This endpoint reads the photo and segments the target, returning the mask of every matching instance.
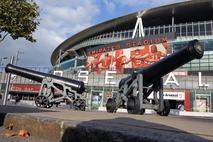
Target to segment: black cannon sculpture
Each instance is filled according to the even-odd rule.
[[[197,39],[192,41],[190,41],[186,47],[182,48],[175,52],[169,55],[145,68],[135,72],[131,75],[127,77],[120,80],[119,85],[119,91],[112,98],[108,99],[106,106],[107,112],[111,113],[116,112],[119,107],[123,106],[127,108],[128,113],[135,114],[143,114],[145,111],[145,109],[152,109],[156,111],[159,115],[163,116],[167,116],[170,111],[170,106],[168,100],[163,100],[163,81],[162,77],[172,71],[190,61],[194,59],[199,59],[203,57],[204,50],[202,46]],[[153,92],[153,99],[151,102],[147,97]],[[157,93],[159,93],[159,97],[158,99]]]
[[[30,79],[41,83],[39,94],[36,98],[35,101],[36,106],[46,108],[50,108],[54,104],[58,104],[66,99],[70,101],[74,108],[80,110],[85,110],[86,104],[86,102],[82,94],[85,90],[84,82],[71,79],[58,76],[50,74],[48,74],[24,68],[15,66],[11,64],[8,64],[5,69],[6,72],[14,74]],[[60,95],[55,95],[56,93]]]

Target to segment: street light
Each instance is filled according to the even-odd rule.
[[[3,105],[6,105],[7,103],[7,99],[9,91],[9,87],[10,83],[11,75],[9,72],[7,75],[7,78],[6,87],[3,100]],[[10,64],[13,64],[14,58],[14,56],[11,56],[10,60]]]
[[[5,60],[9,58],[7,57],[1,57],[0,60],[0,66],[3,66],[4,65],[3,60]]]
[[[19,55],[25,53],[21,51],[20,50],[19,48],[16,54],[16,55],[15,59],[16,58],[15,63],[17,66],[19,59],[20,61]]]

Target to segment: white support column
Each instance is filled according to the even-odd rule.
[[[172,16],[172,32],[174,32],[174,16]]]
[[[132,39],[135,38],[137,30],[139,31],[139,37],[144,37],[145,36],[144,31],[142,19],[143,18],[139,17],[138,16],[137,21],[133,32]]]

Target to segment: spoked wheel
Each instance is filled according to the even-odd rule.
[[[44,96],[37,96],[35,100],[35,103],[37,107],[45,108],[49,108],[52,107],[52,104],[50,104],[48,98]]]
[[[47,105],[47,108],[51,108],[53,105],[54,104],[50,103]]]
[[[170,112],[170,105],[168,100],[164,100],[164,108],[162,112],[157,112],[157,114],[159,114],[161,116],[168,116]]]
[[[79,110],[84,111],[86,110],[86,104],[85,100],[81,99],[77,99],[73,101],[73,106],[75,110]]]
[[[141,114],[141,115],[145,113],[145,109],[141,109],[140,111],[140,103],[138,97],[130,97],[127,102],[127,112],[130,114]]]
[[[107,100],[106,107],[107,112],[112,113],[116,112],[116,103],[115,99],[110,98]]]

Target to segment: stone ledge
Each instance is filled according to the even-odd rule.
[[[130,118],[120,118],[101,120],[82,121],[74,120],[70,120],[58,119],[49,117],[39,116],[29,114],[13,113],[7,113],[4,118],[4,126],[8,126],[11,122],[14,126],[14,129],[17,130],[24,129],[30,132],[32,137],[37,138],[36,141],[45,142],[60,142],[58,141],[65,142],[86,142],[84,141],[91,142],[127,142],[131,141],[142,142],[156,142],[154,141],[163,142],[168,142],[172,141],[175,142],[194,141],[192,142],[209,141],[202,138],[175,128],[159,124],[152,123],[145,121],[140,121]]]

